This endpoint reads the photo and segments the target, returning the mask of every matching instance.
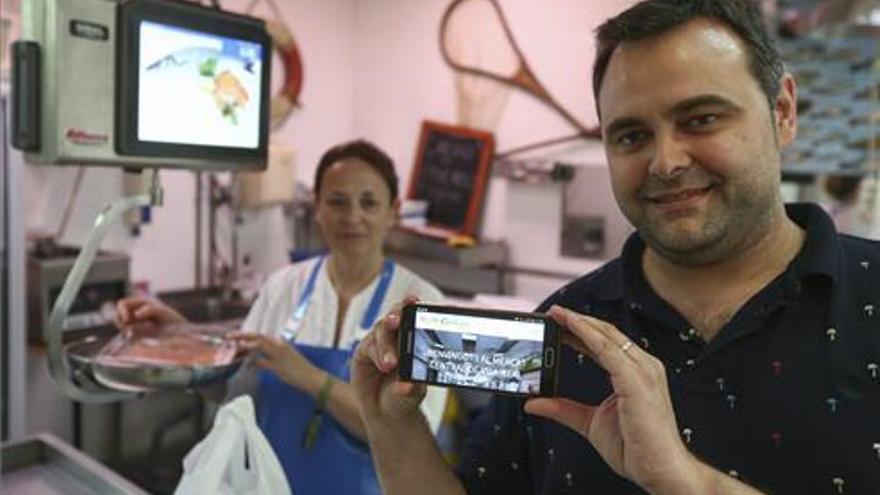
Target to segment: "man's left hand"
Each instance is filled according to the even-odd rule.
[[[679,436],[663,363],[643,350],[611,324],[555,306],[547,314],[572,333],[564,336],[565,343],[585,354],[607,371],[614,391],[599,406],[590,406],[564,398],[542,398],[529,400],[526,405],[526,412],[554,420],[572,429],[587,439],[615,472],[653,493],[681,493],[680,488],[699,486],[706,467],[690,454]]]

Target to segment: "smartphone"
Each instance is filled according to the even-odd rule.
[[[411,304],[403,308],[399,331],[400,359],[399,373],[402,380],[441,386],[450,386],[523,396],[555,396],[556,375],[559,352],[559,326],[545,314],[468,308],[423,304]]]

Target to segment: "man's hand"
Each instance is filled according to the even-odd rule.
[[[634,482],[652,493],[710,493],[701,489],[707,481],[705,476],[707,468],[689,453],[679,435],[673,408],[670,399],[664,366],[660,361],[634,344],[614,326],[605,322],[555,306],[547,313],[561,325],[572,332],[564,337],[565,343],[584,353],[608,372],[614,392],[598,406],[590,406],[566,399],[532,399],[526,403],[526,412],[560,422],[589,440],[603,458],[617,474]]]
[[[384,494],[395,495],[418,493],[426,495],[464,495],[463,488],[446,463],[419,408],[426,392],[425,385],[399,381],[397,372],[399,360],[398,351],[398,334],[402,307],[418,300],[410,295],[373,327],[372,331],[362,340],[355,351],[352,363],[352,385],[357,396],[373,459]]]
[[[409,421],[423,421],[419,406],[426,393],[425,385],[399,381],[397,374],[399,361],[398,348],[398,333],[402,306],[416,302],[417,298],[409,296],[400,303],[373,327],[372,331],[360,342],[355,352],[352,363],[352,378],[351,382],[355,389],[368,430],[371,425],[384,425],[391,426]]]
[[[166,324],[187,323],[186,318],[178,312],[156,299],[151,299],[139,297],[129,297],[118,300],[116,304],[116,314],[114,322],[120,329],[130,324],[147,321],[157,324]]]

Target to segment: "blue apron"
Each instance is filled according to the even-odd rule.
[[[309,448],[302,446],[307,427],[315,412],[315,398],[281,381],[273,372],[261,371],[259,387],[259,425],[273,448],[284,470],[293,493],[297,495],[330,494],[381,494],[378,481],[369,451],[366,445],[351,435],[325,411],[313,445]],[[299,301],[284,330],[283,336],[315,366],[346,382],[350,381],[350,360],[357,342],[347,349],[330,348],[293,344],[309,304],[317,278],[325,259],[323,256],[313,268]],[[361,323],[361,330],[369,330],[378,316],[381,305],[390,284],[394,269],[394,263],[386,259],[381,275]]]

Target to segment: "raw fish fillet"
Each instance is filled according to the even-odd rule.
[[[209,327],[183,324],[171,325],[156,325],[148,323],[139,323],[128,327],[111,339],[99,353],[96,358],[100,363],[110,365],[118,364],[130,365],[173,366],[220,366],[232,363],[238,352],[238,348],[234,343],[223,338],[222,334]]]

